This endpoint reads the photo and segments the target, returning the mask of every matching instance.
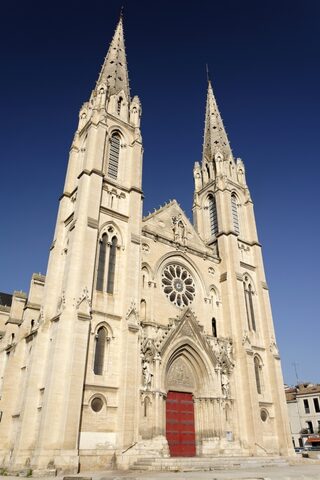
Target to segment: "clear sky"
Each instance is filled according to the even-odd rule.
[[[28,290],[31,274],[45,271],[56,218],[59,197],[62,191],[69,149],[77,123],[79,108],[89,97],[113,34],[123,2],[127,56],[132,93],[140,96],[143,108],[142,129],[145,152],[143,186],[145,196],[144,209],[146,213],[175,197],[190,217],[193,195],[193,163],[201,158],[206,90],[205,64],[208,63],[214,90],[234,154],[242,158],[246,166],[247,179],[255,207],[259,238],[262,246],[285,382],[296,383],[293,362],[297,362],[298,380],[319,382],[320,297],[319,212],[319,167],[320,5],[319,0],[217,1],[102,1],[27,2],[20,0],[4,3],[1,8],[2,24],[0,31],[1,69],[0,81],[1,103],[1,233],[0,237],[1,257],[0,291]]]

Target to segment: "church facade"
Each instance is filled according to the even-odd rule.
[[[17,291],[0,304],[1,355],[0,446],[0,466],[16,471],[27,468],[40,471],[76,472],[81,469],[127,467],[142,457],[197,456],[288,456],[292,453],[280,360],[275,338],[268,290],[256,228],[252,202],[246,181],[244,163],[233,156],[210,82],[208,86],[202,162],[194,165],[195,184],[192,225],[175,199],[146,217],[142,217],[142,139],[140,131],[141,105],[138,96],[130,96],[122,23],[120,18],[96,85],[89,99],[80,110],[78,127],[72,143],[64,188],[60,201],[53,242],[51,246],[46,276],[34,273],[28,295]]]

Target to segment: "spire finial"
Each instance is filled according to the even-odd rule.
[[[120,20],[124,18],[123,17],[124,6],[122,5],[120,9],[120,17],[119,15]]]
[[[210,79],[209,70],[208,63],[206,63],[206,69],[207,83],[210,83]]]

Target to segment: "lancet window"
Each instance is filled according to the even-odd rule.
[[[216,235],[218,232],[218,224],[217,213],[215,197],[213,195],[209,195],[208,200],[209,215],[211,236],[212,235]]]
[[[254,359],[254,368],[256,384],[257,393],[260,394],[262,393],[262,376],[261,378],[262,363],[258,356],[255,356]]]
[[[112,243],[108,242],[108,238],[107,234],[103,234],[101,240],[99,244],[99,252],[98,259],[97,274],[96,289],[103,292],[105,291],[110,294],[114,294],[115,277],[116,265],[117,251],[117,247],[118,241],[116,236],[113,236],[111,242]]]
[[[107,332],[106,328],[102,326],[97,331],[95,338],[95,344],[94,367],[94,374],[98,375],[102,375],[104,370],[105,353],[106,349],[107,341]]]
[[[231,205],[232,215],[233,227],[236,234],[239,234],[240,232],[239,218],[238,205],[237,198],[235,194],[232,194],[231,197]]]
[[[108,160],[108,177],[112,178],[113,179],[117,179],[118,177],[119,160],[120,152],[120,135],[116,132],[117,133],[113,133],[110,139],[109,157]]]

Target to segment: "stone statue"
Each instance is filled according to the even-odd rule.
[[[152,380],[153,374],[151,370],[151,368],[148,361],[144,360],[143,363],[142,368],[142,372],[144,380],[144,389],[146,390],[151,387]]]
[[[224,397],[229,398],[230,394],[230,384],[228,376],[224,373],[222,373],[221,376],[221,380],[222,392],[224,396]]]

